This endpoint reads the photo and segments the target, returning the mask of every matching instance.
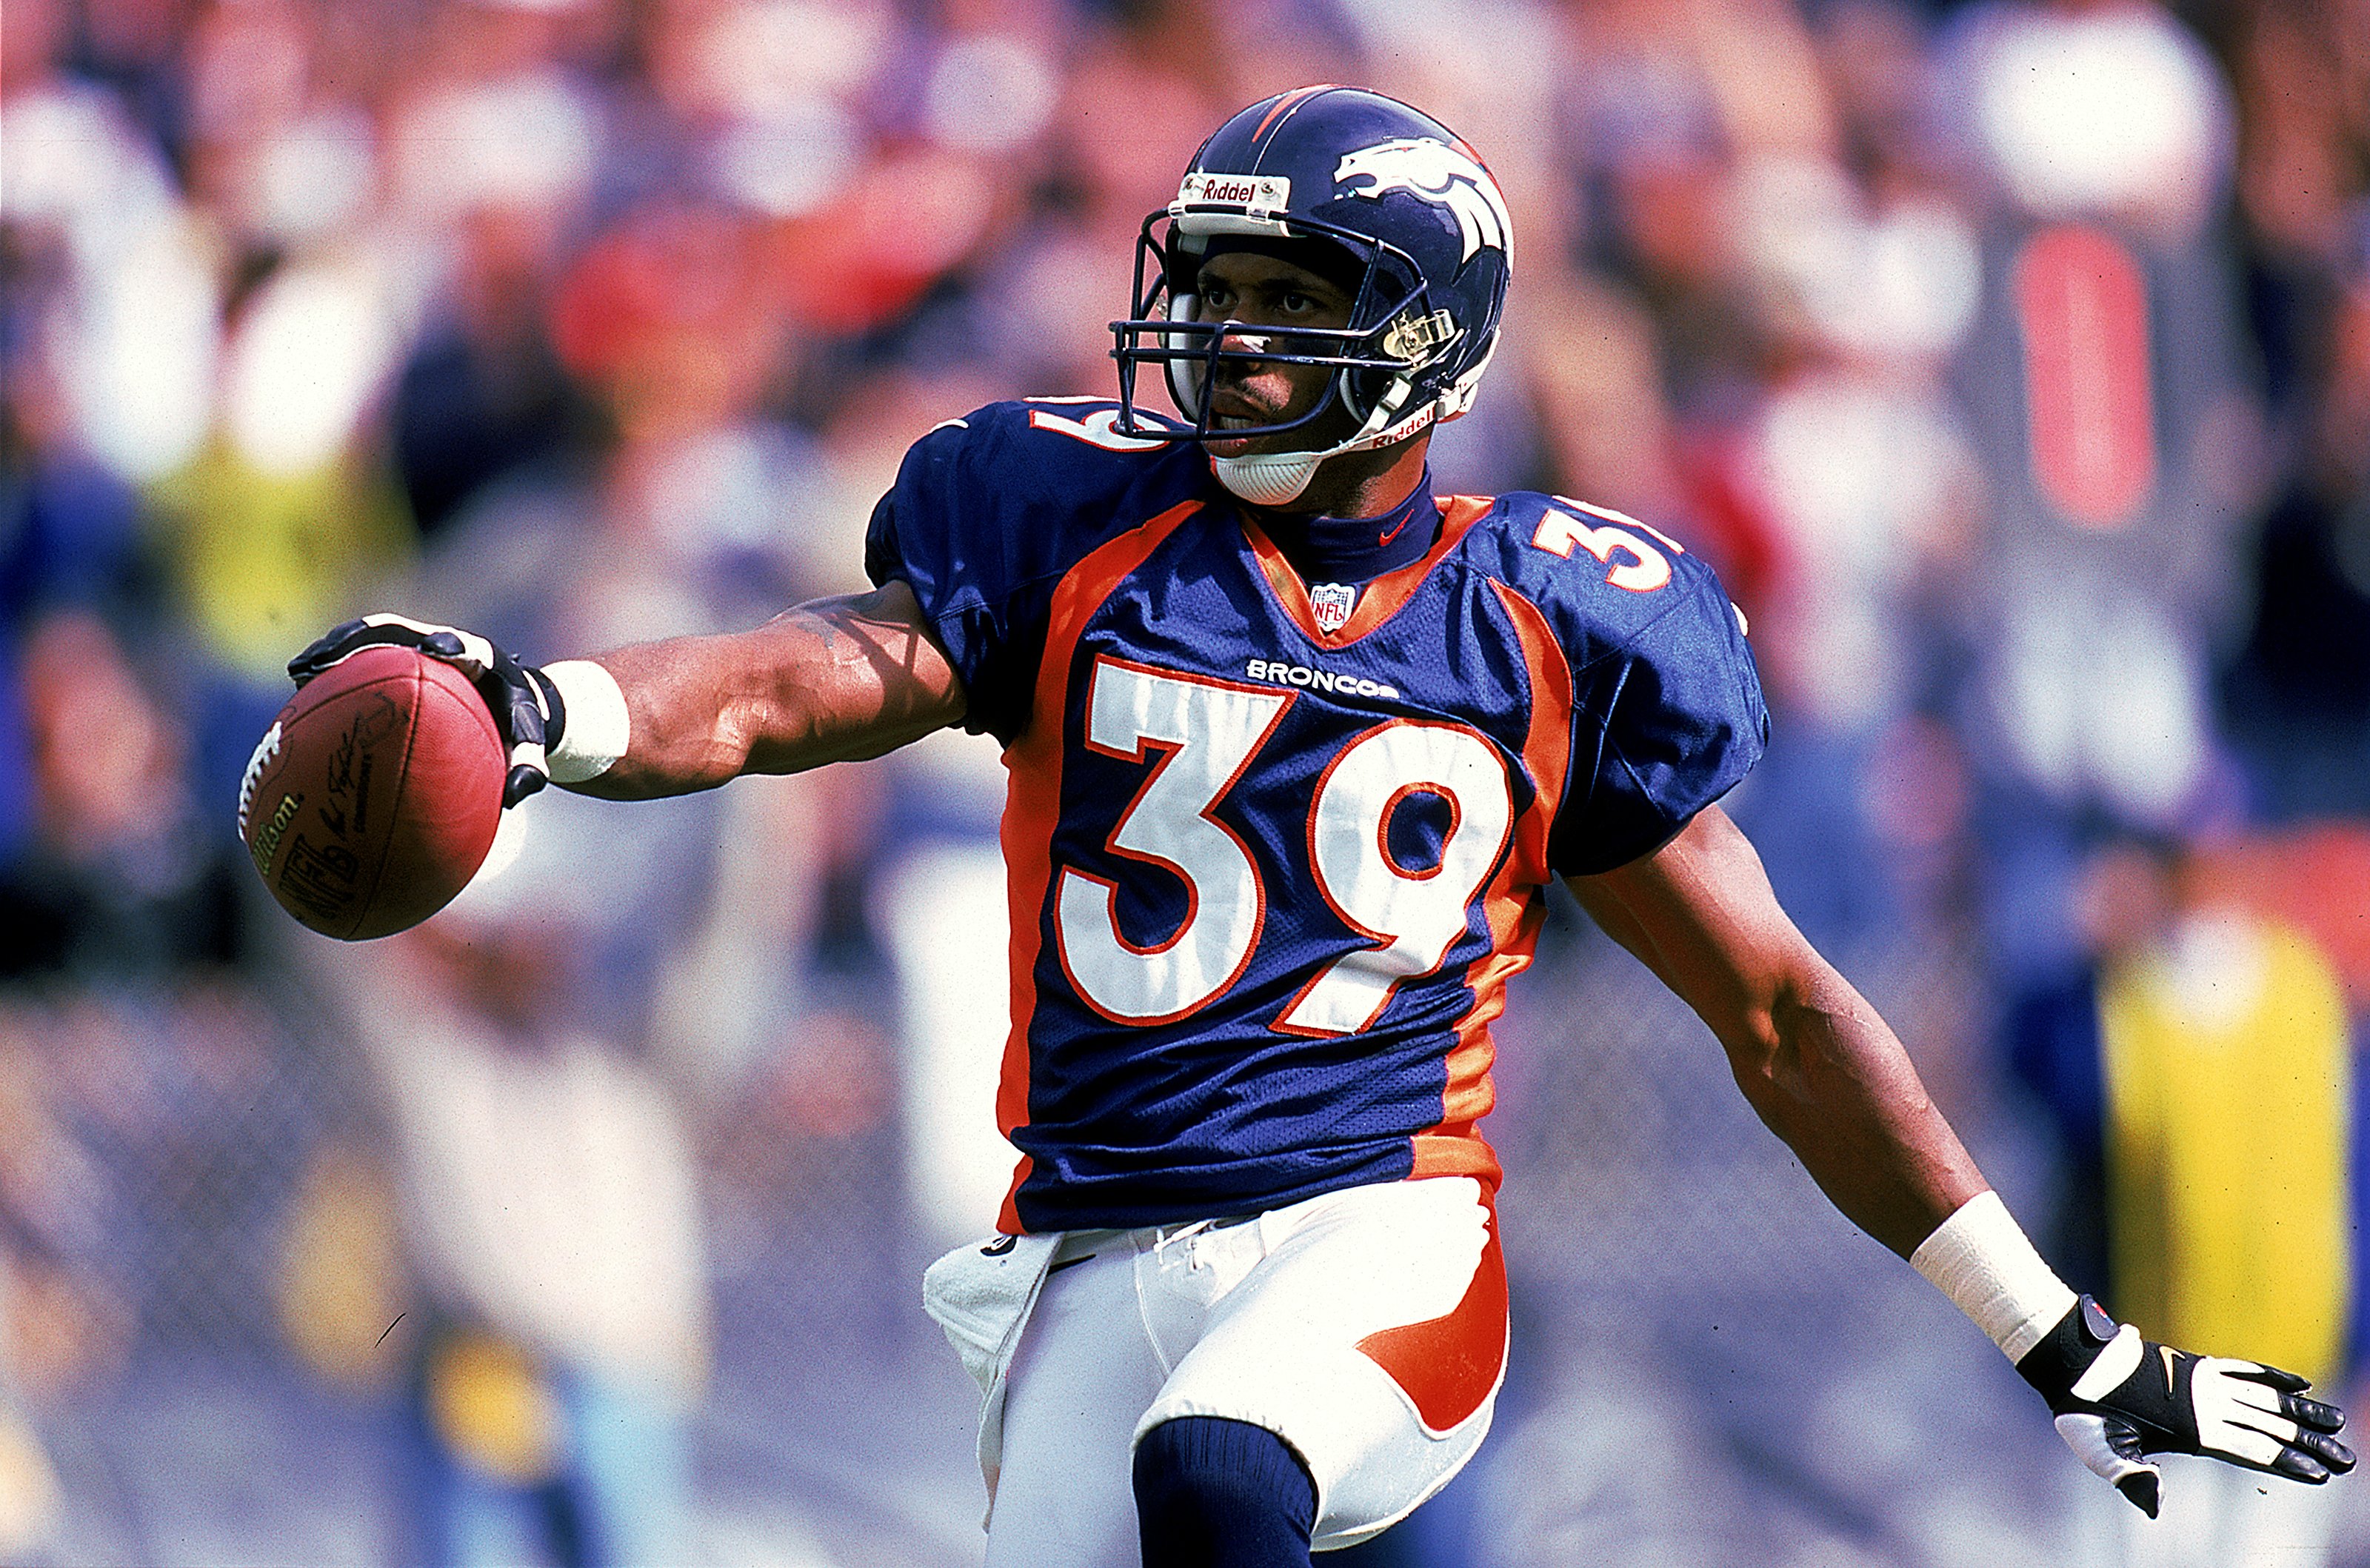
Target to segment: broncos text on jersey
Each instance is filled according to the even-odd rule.
[[[1204,454],[1116,435],[1109,405],[997,404],[937,429],[915,445],[870,525],[868,572],[909,583],[967,687],[970,727],[1002,740],[1010,778],[1002,836],[1010,884],[1012,1020],[997,1114],[1023,1156],[1000,1222],[1007,1230],[1126,1228],[1265,1210],[1352,1184],[1444,1174],[1500,1177],[1477,1124],[1492,1104],[1490,1033],[1508,980],[1527,964],[1552,876],[1605,870],[1654,849],[1750,770],[1766,743],[1766,713],[1742,630],[1710,569],[1644,524],[1582,503],[1536,494],[1440,499],[1438,536],[1423,558],[1363,585],[1347,619],[1329,629],[1283,554],[1214,481]]]

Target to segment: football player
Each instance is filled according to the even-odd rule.
[[[930,1270],[925,1297],[981,1384],[991,1565],[1293,1564],[1384,1530],[1446,1482],[1483,1437],[1506,1358],[1506,1294],[1492,1202],[1501,1170],[1478,1127],[1491,1105],[1490,1024],[1530,951],[1554,878],[1707,1020],[1751,1103],[1852,1221],[1906,1258],[1977,1321],[2041,1394],[2080,1459],[2153,1514],[2159,1452],[2200,1453],[2307,1483],[2352,1468],[2339,1414],[2285,1372],[2150,1343],[2058,1281],[1987,1186],[1881,1018],[1794,928],[1720,801],[1762,754],[1767,720],[1742,620],[1702,560],[1644,522],[1559,496],[1436,497],[1424,462],[1431,426],[1465,411],[1495,347],[1513,244],[1504,198],[1473,149],[1432,119],[1376,93],[1326,86],[1259,102],[1220,126],[1141,235],[1133,311],[1114,327],[1119,398],[1006,402],[948,421],[916,443],[870,523],[868,594],[806,604],[748,633],[664,641],[532,669],[464,633],[382,617],[339,628],[293,663],[300,682],[372,641],[408,641],[477,670],[513,742],[512,803],[550,779],[608,798],[650,798],[876,755],[956,722],[1005,744],[1012,1018],[996,1114],[1021,1154],[994,1239],[955,1251]],[[1181,421],[1143,406],[1145,370],[1163,380]]]

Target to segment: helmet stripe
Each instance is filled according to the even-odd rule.
[[[1335,89],[1338,84],[1315,84],[1280,96],[1253,133],[1252,142],[1255,147],[1259,145],[1271,128],[1278,122],[1280,117],[1288,118],[1289,112],[1309,98]]]

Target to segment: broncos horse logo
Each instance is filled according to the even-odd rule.
[[[1341,158],[1333,179],[1337,189],[1362,179],[1372,183],[1346,194],[1375,200],[1393,190],[1407,190],[1422,200],[1448,207],[1458,220],[1463,244],[1462,264],[1486,247],[1510,252],[1511,218],[1494,178],[1468,154],[1434,138],[1395,139],[1352,152]]]

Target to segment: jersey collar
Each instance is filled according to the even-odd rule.
[[[1428,467],[1420,484],[1399,503],[1380,516],[1361,518],[1290,514],[1243,506],[1238,507],[1279,548],[1306,582],[1363,585],[1421,559],[1436,540],[1439,525]]]
[[[1375,629],[1404,605],[1435,566],[1453,550],[1474,523],[1488,513],[1493,503],[1490,498],[1464,496],[1433,499],[1428,486],[1418,489],[1417,499],[1436,510],[1441,519],[1436,536],[1418,558],[1366,583],[1348,621],[1329,635],[1317,621],[1306,584],[1248,508],[1237,511],[1246,538],[1278,605],[1315,646],[1329,649],[1344,647]]]

